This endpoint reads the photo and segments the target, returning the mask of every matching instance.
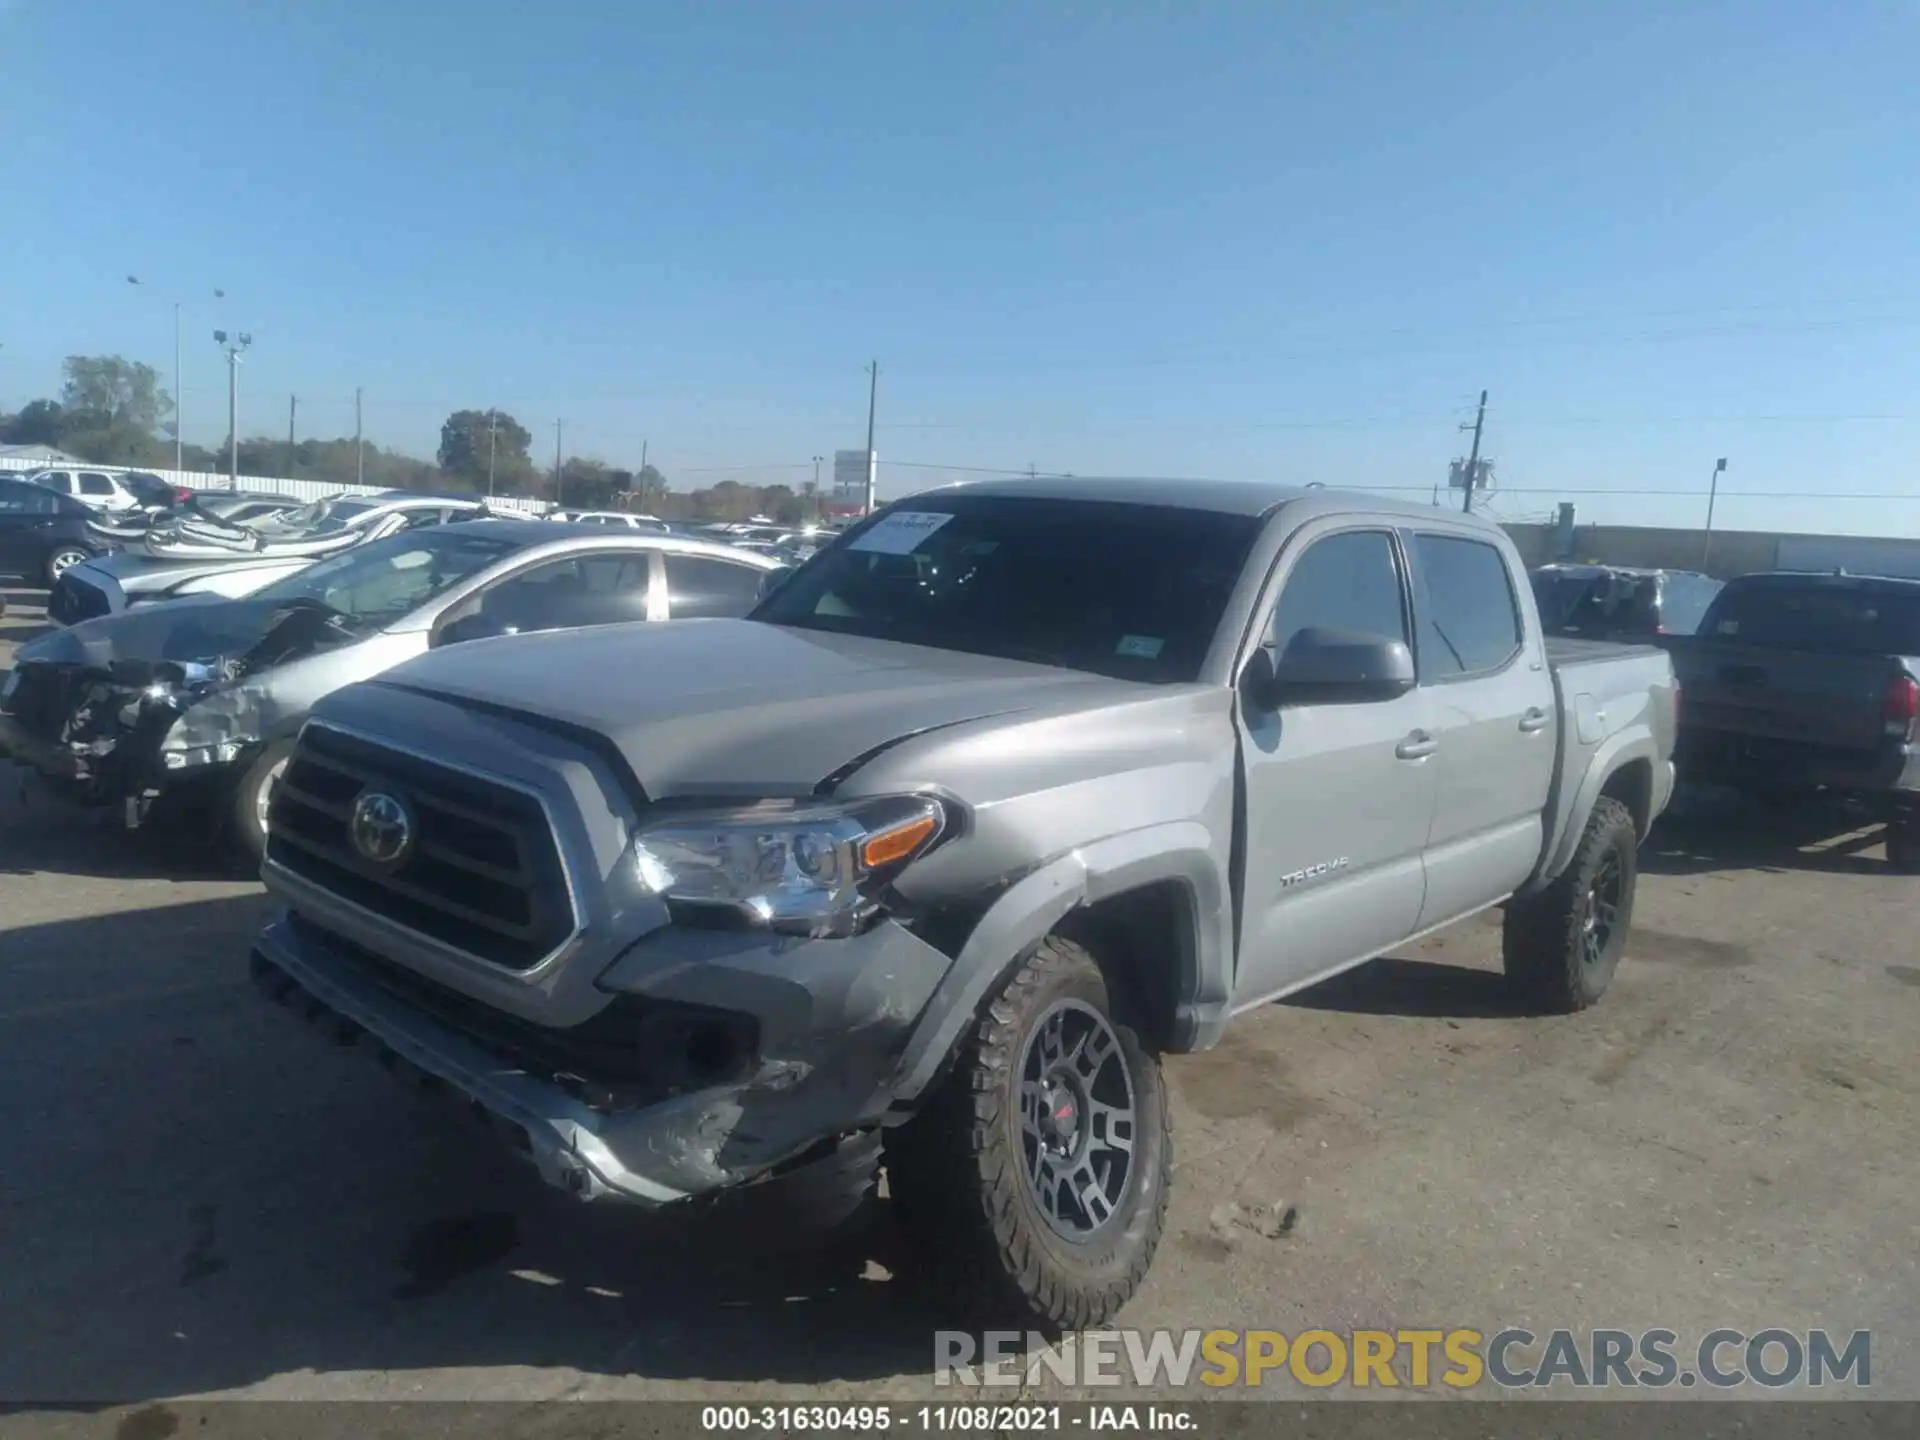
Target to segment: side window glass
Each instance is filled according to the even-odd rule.
[[[610,555],[555,561],[500,581],[480,596],[480,613],[505,628],[526,632],[647,619],[647,556]]]
[[[673,619],[704,618],[732,618],[746,615],[758,601],[762,574],[760,569],[706,557],[668,554],[664,557],[669,594],[669,617]]]
[[[83,472],[79,477],[81,495],[110,496],[114,494],[114,487],[110,479],[104,474]]]
[[[29,512],[32,491],[39,487],[27,484],[6,482],[0,484],[0,513],[20,514]]]
[[[1420,634],[1420,662],[1424,679],[1436,679],[1497,669],[1517,653],[1523,633],[1506,563],[1498,548],[1483,542],[1433,534],[1418,534],[1413,546],[1422,581],[1425,601]]]
[[[1382,637],[1406,643],[1408,638],[1400,577],[1391,536],[1382,531],[1357,531],[1331,535],[1313,542],[1288,573],[1267,637],[1278,653],[1284,653],[1294,636],[1304,629],[1321,629]]]

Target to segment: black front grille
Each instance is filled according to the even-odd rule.
[[[524,970],[538,963],[573,932],[575,919],[554,834],[539,800],[520,790],[315,724],[308,726],[272,796],[267,854],[274,863],[329,892],[466,953],[511,969]],[[389,867],[366,860],[351,843],[350,822],[356,800],[369,791],[392,795],[406,806],[417,829],[406,857]]]
[[[542,1026],[511,1016],[384,958],[296,915],[293,926],[359,975],[519,1069],[563,1086],[594,1108],[617,1109],[653,1103],[686,1090],[737,1080],[750,1070],[757,1054],[760,1031],[750,1015],[619,994],[586,1021],[566,1029]]]
[[[51,589],[47,609],[48,616],[57,623],[70,626],[111,613],[110,599],[101,589],[68,571],[62,574]]]

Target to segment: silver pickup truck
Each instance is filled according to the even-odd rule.
[[[1531,1005],[1573,1011],[1601,997],[1621,957],[1635,893],[1637,847],[1672,792],[1676,696],[1668,658],[1656,649],[1579,643],[1548,650],[1519,555],[1490,523],[1360,495],[1253,484],[1063,480],[960,485],[899,502],[851,530],[773,588],[749,618],[486,639],[435,652],[320,701],[272,798],[264,879],[286,907],[257,940],[252,969],[265,990],[408,1072],[447,1086],[565,1191],[658,1205],[776,1180],[861,1145],[884,1159],[894,1209],[970,1313],[1065,1329],[1103,1323],[1135,1291],[1161,1237],[1173,1159],[1159,1054],[1211,1047],[1232,1019],[1473,913],[1504,904],[1505,967]]]

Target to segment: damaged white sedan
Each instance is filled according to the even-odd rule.
[[[437,646],[499,635],[620,622],[666,620],[675,613],[742,615],[756,603],[763,579],[783,567],[725,547],[677,538],[492,518],[404,532],[317,562],[242,599],[192,596],[82,622],[24,644],[0,686],[0,754],[31,767],[74,803],[121,807],[129,828],[144,823],[158,805],[218,824],[248,853],[260,854],[271,787],[311,706],[325,695]]]

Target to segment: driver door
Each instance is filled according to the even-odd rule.
[[[1236,1010],[1291,992],[1399,944],[1416,930],[1425,895],[1424,852],[1436,794],[1427,693],[1418,687],[1386,701],[1284,705],[1275,713],[1259,713],[1243,693],[1238,706],[1245,801],[1241,938],[1234,992]],[[1391,527],[1311,526],[1290,543],[1267,593],[1267,620],[1260,642],[1281,653],[1294,634],[1313,627],[1379,636],[1411,645],[1411,594],[1402,546]]]

